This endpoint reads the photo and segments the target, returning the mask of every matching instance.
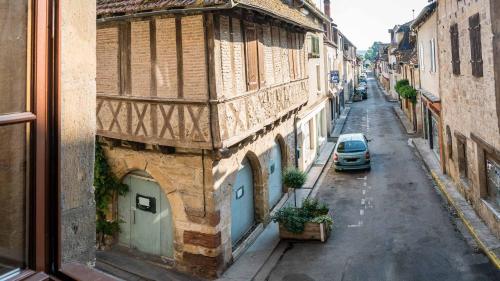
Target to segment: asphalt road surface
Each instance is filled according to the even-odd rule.
[[[379,281],[392,280],[396,281],[431,280],[500,280],[500,274],[489,262],[486,256],[479,252],[459,230],[461,226],[450,211],[408,143],[408,138],[392,109],[393,104],[386,101],[373,78],[368,78],[368,100],[351,104],[351,110],[343,133],[364,132],[371,141],[372,168],[370,172],[336,172],[330,167],[321,185],[318,197],[329,204],[334,212],[334,230],[327,243],[304,242],[290,243],[289,247],[269,276],[269,281],[321,281],[346,280]]]

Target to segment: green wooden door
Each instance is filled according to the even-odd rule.
[[[120,244],[145,253],[161,256],[169,257],[173,257],[173,226],[171,208],[160,187],[154,180],[145,177],[133,175],[129,175],[125,178],[124,182],[129,185],[130,191],[124,196],[120,196],[118,207],[119,217],[122,221],[119,239]]]

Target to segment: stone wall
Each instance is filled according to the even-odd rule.
[[[293,119],[288,119],[264,133],[258,135],[252,140],[238,146],[230,158],[223,159],[214,162],[212,172],[214,179],[214,199],[217,203],[217,209],[221,216],[221,220],[218,229],[221,233],[222,250],[224,259],[224,264],[231,262],[232,258],[231,229],[231,205],[232,185],[236,179],[237,172],[241,165],[241,163],[247,156],[252,167],[254,175],[254,179],[258,179],[254,184],[254,190],[256,214],[256,221],[267,224],[269,221],[268,184],[269,168],[268,170],[271,149],[277,139],[281,139],[285,146],[281,148],[282,154],[286,155],[286,163],[282,163],[283,167],[290,166],[294,166],[294,151],[295,149],[293,125]]]
[[[149,150],[135,151],[131,149],[120,147],[110,148],[105,146],[105,153],[113,172],[119,179],[123,179],[129,172],[140,171],[147,173],[159,184],[171,206],[173,218],[174,234],[174,265],[177,269],[206,277],[215,277],[222,267],[222,257],[220,217],[221,213],[214,193],[212,169],[212,160],[206,152],[165,154]]]
[[[438,19],[440,90],[443,105],[442,118],[444,130],[449,126],[451,135],[445,134],[443,142],[451,144],[446,146],[445,161],[447,173],[453,178],[464,195],[496,235],[500,238],[500,224],[493,211],[482,201],[489,199],[485,195],[484,170],[479,167],[484,167],[483,147],[471,138],[473,134],[498,151],[500,147],[500,135],[497,112],[498,94],[495,89],[493,36],[491,23],[490,6],[490,0],[466,1],[439,0]],[[484,76],[479,78],[472,76],[472,68],[469,62],[471,56],[468,18],[476,13],[480,13],[482,55]],[[450,43],[450,25],[458,23],[460,62],[461,75],[454,75],[452,71]],[[466,147],[467,168],[468,172],[466,177],[460,175],[458,168],[457,140],[456,133],[465,137]]]
[[[93,189],[93,173],[96,120],[95,114],[96,106],[96,44],[96,29],[95,24],[96,12],[95,3],[84,0],[63,0],[60,7],[61,15],[61,79],[60,86],[61,96],[60,155],[61,223],[61,245],[62,263],[77,262],[84,264],[93,264],[95,257],[95,207]]]

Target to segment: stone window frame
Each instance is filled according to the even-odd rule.
[[[486,169],[486,159],[488,158],[492,159],[500,164],[500,151],[489,144],[485,140],[473,133],[471,133],[471,140],[475,143],[476,147],[477,170],[478,172],[478,183],[479,187],[478,190],[478,194],[480,198],[489,202],[490,196],[488,188]],[[500,206],[495,206],[497,207],[497,211]]]
[[[468,160],[469,160],[467,156],[467,137],[456,130],[454,133],[456,140],[457,162],[457,166],[459,174],[460,179],[468,185],[470,180],[469,173]]]
[[[453,161],[453,138],[451,132],[450,126],[448,125],[446,125],[446,134],[447,142],[446,140],[447,154],[448,158]]]

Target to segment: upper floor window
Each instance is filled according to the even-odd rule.
[[[433,38],[429,41],[430,45],[429,47],[430,55],[430,60],[431,58],[430,65],[430,72],[436,72],[437,68],[436,57],[436,43],[435,38]]]
[[[476,77],[482,77],[483,75],[482,47],[481,44],[481,34],[480,17],[479,13],[469,17],[469,31],[470,39],[471,57],[472,75]]]
[[[311,42],[310,51],[310,56],[313,58],[319,58],[320,56],[319,38],[316,36],[311,36],[310,39],[311,37],[310,44]]]
[[[424,57],[424,47],[422,43],[420,43],[419,46],[419,67],[422,71],[425,70]]]
[[[450,38],[451,44],[452,64],[453,74],[456,75],[460,75],[460,64],[459,43],[459,39],[458,24],[454,24],[450,26]]]

